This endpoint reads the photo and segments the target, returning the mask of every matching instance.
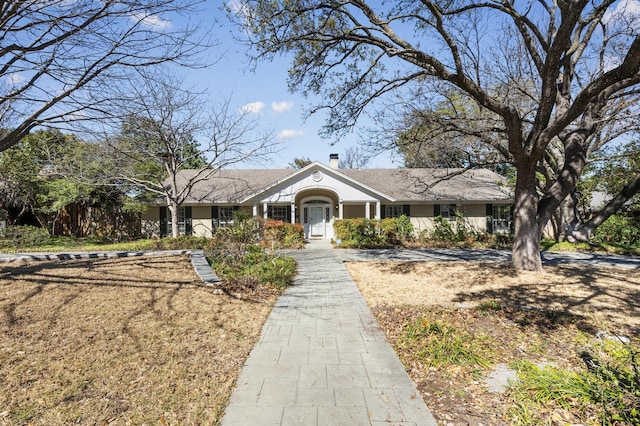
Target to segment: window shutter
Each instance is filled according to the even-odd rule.
[[[404,205],[403,206],[403,215],[410,217],[410,205],[406,204]]]
[[[486,204],[486,216],[493,216],[493,204]]]
[[[440,216],[440,206],[441,205],[438,204],[434,205],[434,217]]]
[[[185,235],[192,235],[192,207],[190,206],[186,206],[184,207],[185,213]]]
[[[232,207],[233,211],[237,211],[241,208],[240,207],[239,205],[235,205]]]
[[[286,210],[286,221],[287,223],[291,223],[291,209],[289,206]]]
[[[386,205],[381,205],[381,219],[387,218],[386,217]]]
[[[160,220],[160,237],[166,237],[167,227],[167,207],[162,206],[159,208]]]
[[[218,206],[212,206],[211,209],[211,228],[212,234],[218,229],[219,225],[219,210]]]
[[[488,233],[493,233],[493,204],[486,204],[486,228]]]

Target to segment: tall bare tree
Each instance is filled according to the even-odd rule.
[[[628,2],[609,0],[569,0],[526,2],[503,0],[484,2],[465,0],[453,2],[405,0],[393,2],[314,0],[282,1],[246,0],[234,11],[237,22],[244,28],[257,60],[268,59],[286,52],[294,54],[289,76],[290,89],[323,95],[315,109],[329,109],[326,132],[338,135],[351,129],[365,108],[378,98],[405,88],[418,81],[457,91],[466,95],[499,124],[492,132],[497,135],[495,148],[511,159],[517,170],[515,193],[513,264],[516,269],[539,270],[542,266],[539,250],[542,231],[563,200],[574,188],[587,162],[591,139],[606,120],[607,108],[614,102],[627,103],[623,113],[632,116],[640,82],[640,37],[638,15],[627,9]],[[552,141],[558,141],[563,147],[556,178],[548,182],[541,196],[538,191],[536,173]],[[424,96],[438,96],[438,91],[429,91]],[[519,101],[524,97],[530,99],[526,104]]]
[[[221,169],[241,163],[259,162],[274,151],[276,144],[273,132],[260,130],[256,121],[249,118],[249,111],[233,110],[229,98],[216,103],[206,101],[201,95],[181,88],[181,82],[171,77],[157,76],[147,80],[145,85],[137,88],[137,102],[129,106],[131,113],[123,123],[121,132],[108,140],[112,150],[112,160],[117,164],[112,168],[118,171],[113,178],[125,181],[142,191],[165,200],[171,215],[172,234],[175,238],[179,233],[178,225],[179,208],[192,193],[194,186],[210,178]],[[190,173],[179,173],[188,169]]]
[[[129,87],[123,87],[144,69],[165,63],[196,66],[199,52],[209,44],[207,35],[199,37],[198,26],[177,24],[170,19],[187,19],[203,1],[168,0],[130,1],[46,0],[0,1],[0,127],[8,130],[0,135],[0,152],[14,145],[37,126],[68,127],[69,123],[101,119],[117,113],[117,106],[130,97]]]

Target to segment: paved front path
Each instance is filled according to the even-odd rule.
[[[264,327],[259,341],[251,353],[241,373],[222,422],[223,426],[246,425],[435,425],[436,423],[342,263],[328,243],[314,242],[304,250],[292,252],[298,262],[298,275],[294,282],[278,300]]]

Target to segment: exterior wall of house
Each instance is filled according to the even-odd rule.
[[[212,237],[212,223],[211,206],[192,206],[192,235],[200,237]]]
[[[343,218],[346,219],[353,219],[358,218],[365,217],[365,210],[364,205],[344,205],[343,208]]]
[[[416,235],[425,230],[433,229],[433,205],[420,204],[410,205],[410,221],[413,225]]]
[[[472,230],[476,232],[486,232],[487,228],[486,209],[486,204],[468,204],[461,206],[461,211],[468,227]]]
[[[158,238],[160,235],[160,215],[159,210],[161,209],[157,206],[150,206],[141,216],[141,235],[146,238]]]

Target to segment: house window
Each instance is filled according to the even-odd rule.
[[[271,210],[270,214],[271,212],[270,218],[274,220],[277,220],[286,222],[288,217],[288,210],[290,210],[290,207],[282,206],[272,206],[270,210]]]
[[[410,205],[407,204],[403,205],[381,205],[381,218],[395,218],[399,217],[403,215],[409,217],[410,215]]]
[[[401,205],[387,205],[385,206],[384,217],[387,218],[395,218],[400,217],[403,213],[403,206]]]
[[[439,214],[435,214],[435,216],[439,216],[450,220],[454,220],[456,219],[457,209],[455,204],[443,204],[435,207],[439,207]],[[436,209],[437,213],[438,209]]]
[[[234,208],[229,206],[230,207],[224,207],[220,206],[218,210],[218,215],[219,225],[224,227],[233,224],[233,220]]]
[[[189,206],[178,208],[178,235],[192,235],[192,208]],[[166,207],[160,207],[161,236],[172,236],[173,226],[170,210]]]
[[[510,233],[511,229],[512,222],[511,215],[511,209],[509,205],[492,205],[492,233]]]

